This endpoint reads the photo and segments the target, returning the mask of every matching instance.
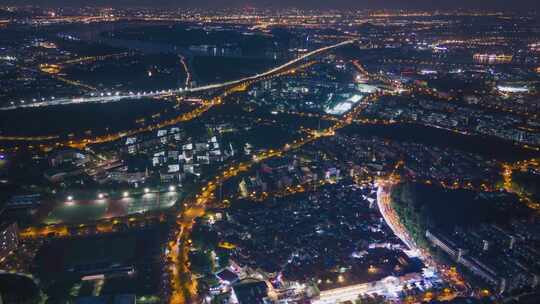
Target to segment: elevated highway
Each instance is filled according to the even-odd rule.
[[[264,72],[250,76],[235,80],[212,84],[191,88],[178,88],[165,90],[149,91],[142,91],[120,92],[92,93],[95,95],[66,98],[60,98],[28,103],[24,102],[15,103],[14,101],[10,106],[0,107],[0,110],[6,111],[22,108],[34,108],[63,105],[89,103],[102,103],[117,102],[129,99],[156,98],[162,98],[179,94],[200,93],[216,90],[224,89],[248,82],[253,82],[273,75],[281,72],[303,61],[320,54],[353,43],[357,40],[348,40],[336,44],[320,48],[309,52],[303,55]]]

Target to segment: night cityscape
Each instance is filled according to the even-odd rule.
[[[540,304],[540,7],[536,1],[396,1],[340,0],[334,1],[96,0],[25,0],[0,2],[0,304],[288,304],[477,303]]]

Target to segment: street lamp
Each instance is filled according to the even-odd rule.
[[[73,201],[73,196],[69,195],[67,198],[68,201]]]
[[[176,187],[172,185],[170,186],[169,187],[169,192],[175,192],[176,191]]]
[[[125,198],[129,197],[129,192],[125,191],[124,193],[123,191],[123,197]]]
[[[104,198],[104,194],[103,193],[99,193],[98,195],[98,199],[103,199]]]
[[[145,194],[147,194],[151,191],[150,190],[149,188],[145,188],[144,191]]]

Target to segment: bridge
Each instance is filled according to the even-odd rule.
[[[19,109],[20,108],[33,108],[62,105],[89,103],[100,103],[117,102],[126,99],[162,98],[179,94],[197,93],[214,90],[223,89],[243,83],[257,80],[280,72],[300,62],[309,58],[331,50],[337,48],[354,43],[356,39],[341,42],[314,50],[276,67],[264,72],[236,80],[212,84],[191,88],[181,88],[144,92],[130,92],[124,93],[118,92],[98,93],[100,94],[92,93],[93,95],[86,97],[61,98],[29,103],[22,102],[18,104],[12,103],[10,106],[0,107],[2,111]]]

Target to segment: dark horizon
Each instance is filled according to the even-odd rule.
[[[537,0],[520,0],[514,1],[496,0],[492,1],[478,0],[458,0],[442,3],[438,3],[428,0],[414,0],[410,1],[388,0],[379,1],[371,0],[362,0],[358,1],[350,0],[334,0],[336,1],[308,0],[253,0],[249,1],[243,0],[224,0],[220,1],[210,0],[119,0],[115,1],[107,0],[70,0],[9,0],[5,1],[1,1],[0,5],[13,5],[17,6],[32,5],[47,7],[101,7],[105,6],[112,7],[153,7],[160,8],[164,7],[187,8],[240,8],[244,7],[269,8],[336,9],[350,8],[359,9],[403,9],[454,10],[464,9],[509,10],[513,11],[530,10],[537,11]]]

